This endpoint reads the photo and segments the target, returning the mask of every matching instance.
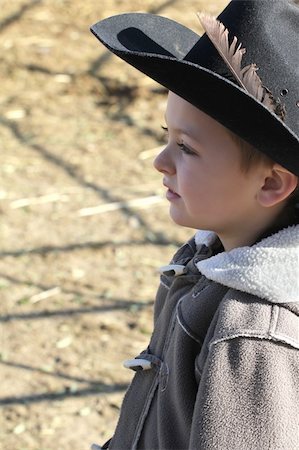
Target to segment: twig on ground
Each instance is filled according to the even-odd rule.
[[[33,205],[36,205],[48,203],[60,201],[64,201],[68,200],[68,196],[64,194],[58,193],[51,193],[53,194],[48,194],[36,197],[24,198],[15,200],[10,203],[11,210],[12,209],[16,209],[25,207]]]
[[[118,210],[130,207],[134,208],[143,209],[150,207],[155,204],[161,203],[164,199],[162,196],[158,195],[151,196],[142,198],[133,199],[125,201],[109,203],[104,204],[93,207],[84,208],[79,210],[78,213],[80,217],[95,215]]]
[[[50,289],[49,289],[34,295],[30,298],[30,303],[36,303],[40,301],[56,295],[61,293],[61,288],[59,287],[55,287]]]

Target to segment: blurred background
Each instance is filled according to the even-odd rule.
[[[0,297],[0,448],[6,450],[85,450],[94,442],[103,443],[113,431],[124,392],[133,374],[122,367],[122,360],[136,356],[146,346],[151,334],[153,301],[158,282],[157,268],[167,263],[177,246],[193,234],[192,230],[180,229],[170,221],[160,176],[152,167],[153,159],[163,144],[162,126],[166,99],[166,90],[107,52],[89,32],[90,25],[106,16],[129,11],[141,11],[159,14],[176,19],[201,34],[196,12],[202,10],[216,15],[229,3],[225,0],[13,0],[1,0],[0,15],[1,50],[0,71],[1,82],[0,97],[1,160],[0,169]]]

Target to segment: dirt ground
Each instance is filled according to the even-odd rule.
[[[0,448],[4,450],[84,450],[93,442],[101,443],[110,437],[116,422],[121,401],[133,373],[122,367],[122,361],[137,355],[146,345],[151,333],[153,300],[158,281],[157,268],[166,263],[175,250],[193,231],[179,228],[170,222],[160,175],[152,169],[152,161],[164,139],[161,131],[166,97],[166,91],[107,52],[89,32],[89,26],[100,19],[119,12],[144,11],[164,15],[182,22],[200,33],[195,12],[202,9],[216,14],[227,4],[227,0],[13,0],[1,0],[0,16],[1,50],[0,128],[1,132],[0,197],[0,293],[1,297],[0,348]]]

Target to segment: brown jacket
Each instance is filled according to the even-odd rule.
[[[245,247],[225,253],[219,247],[219,242],[213,234],[199,233],[178,251],[170,266],[163,268],[155,306],[154,331],[148,348],[135,359],[125,362],[126,366],[136,370],[136,374],[126,394],[117,427],[108,449],[186,450],[299,450],[299,363],[298,359],[299,331],[299,225],[283,230],[251,247]]]

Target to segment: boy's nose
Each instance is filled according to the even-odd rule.
[[[154,166],[156,170],[162,173],[173,174],[175,173],[175,166],[172,160],[169,156],[169,151],[168,147],[165,147],[158,155],[155,159],[153,163]]]

